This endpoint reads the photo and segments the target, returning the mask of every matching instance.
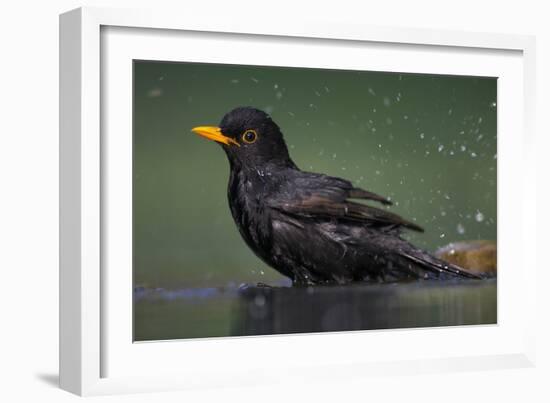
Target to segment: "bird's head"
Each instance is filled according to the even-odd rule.
[[[201,136],[219,143],[226,153],[231,164],[243,167],[258,168],[268,163],[289,165],[293,165],[288,153],[287,147],[280,129],[270,116],[261,110],[250,107],[238,107],[227,113],[223,118],[219,126],[202,126],[193,128],[192,131]]]

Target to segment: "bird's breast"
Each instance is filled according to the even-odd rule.
[[[232,216],[241,235],[251,249],[262,257],[269,253],[269,246],[271,241],[272,231],[271,221],[269,216],[269,212],[266,208],[265,193],[254,182],[245,178],[240,178],[232,176],[228,188],[228,200]]]

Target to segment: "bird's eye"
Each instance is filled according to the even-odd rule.
[[[251,129],[250,129],[248,130],[247,130],[243,133],[242,138],[245,143],[250,144],[254,143],[256,141],[258,136],[256,131]]]

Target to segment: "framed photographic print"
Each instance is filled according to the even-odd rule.
[[[269,382],[273,373],[281,381],[297,375],[320,379],[328,366],[345,376],[346,371],[412,373],[418,368],[492,368],[530,365],[532,354],[530,308],[533,298],[514,298],[514,294],[533,295],[529,273],[535,266],[526,248],[533,218],[516,189],[531,192],[530,127],[532,120],[529,95],[534,87],[532,38],[512,35],[441,32],[319,24],[314,21],[282,27],[253,23],[244,29],[226,20],[197,21],[161,13],[81,8],[61,16],[61,214],[60,377],[62,387],[78,394],[99,394]]]

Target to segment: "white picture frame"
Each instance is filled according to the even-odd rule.
[[[60,381],[62,388],[80,395],[90,395],[278,382],[293,382],[297,379],[327,379],[385,373],[409,373],[530,366],[534,363],[534,318],[535,284],[527,279],[535,278],[535,253],[527,253],[527,246],[535,244],[535,209],[529,209],[513,189],[519,187],[523,194],[535,194],[533,147],[534,91],[535,86],[534,39],[530,36],[362,26],[311,20],[289,21],[284,24],[250,21],[243,25],[234,20],[218,18],[198,19],[190,15],[176,15],[156,11],[82,8],[60,15]],[[128,59],[137,55],[173,60],[172,46],[186,33],[217,33],[215,41],[248,40],[251,46],[266,44],[291,51],[294,42],[302,49],[315,41],[335,52],[346,47],[362,52],[362,46],[390,47],[397,52],[420,52],[424,57],[411,58],[407,67],[389,52],[384,59],[400,71],[482,75],[496,68],[503,69],[502,89],[509,102],[499,102],[499,238],[499,321],[497,326],[387,331],[349,332],[307,335],[248,337],[133,344],[128,335],[131,318],[131,277],[109,271],[109,259],[118,259],[126,267],[124,254],[113,257],[106,239],[121,241],[116,250],[128,251],[128,222],[118,221],[104,211],[114,208],[124,209],[125,194],[115,198],[122,201],[120,206],[113,206],[109,195],[116,189],[124,190],[124,178],[128,176],[129,161],[122,135],[104,135],[116,128],[127,134],[129,92],[126,80],[119,85],[103,78],[105,74],[124,74]],[[186,52],[194,51],[193,61],[228,62],[229,54],[200,53],[207,43],[189,44]],[[111,171],[107,151],[120,150],[122,171]],[[395,348],[390,352],[383,347],[404,340],[417,346],[415,350]],[[314,343],[326,346],[328,352],[322,356],[308,353],[306,347]],[[512,278],[506,264],[521,267],[521,275]],[[456,348],[454,340],[475,340],[479,343]],[[352,346],[374,344],[376,348],[357,353]],[[132,45],[130,37],[141,33],[140,50]],[[255,64],[273,64],[256,52]],[[104,57],[120,58],[120,64],[105,64]],[[109,121],[110,107],[117,109],[117,121]],[[447,54],[448,60],[438,65],[437,52]],[[522,300],[506,298],[519,290],[523,296]],[[296,57],[296,65],[309,66],[307,60]],[[471,54],[470,63],[452,63]],[[336,353],[329,347],[338,345],[348,346]],[[115,33],[106,46],[105,32]],[[377,68],[391,71],[391,65],[381,65]],[[513,218],[505,213],[511,210],[518,212]],[[127,293],[119,294],[125,281]],[[338,67],[327,61],[322,67]],[[494,57],[502,62],[495,67]]]

